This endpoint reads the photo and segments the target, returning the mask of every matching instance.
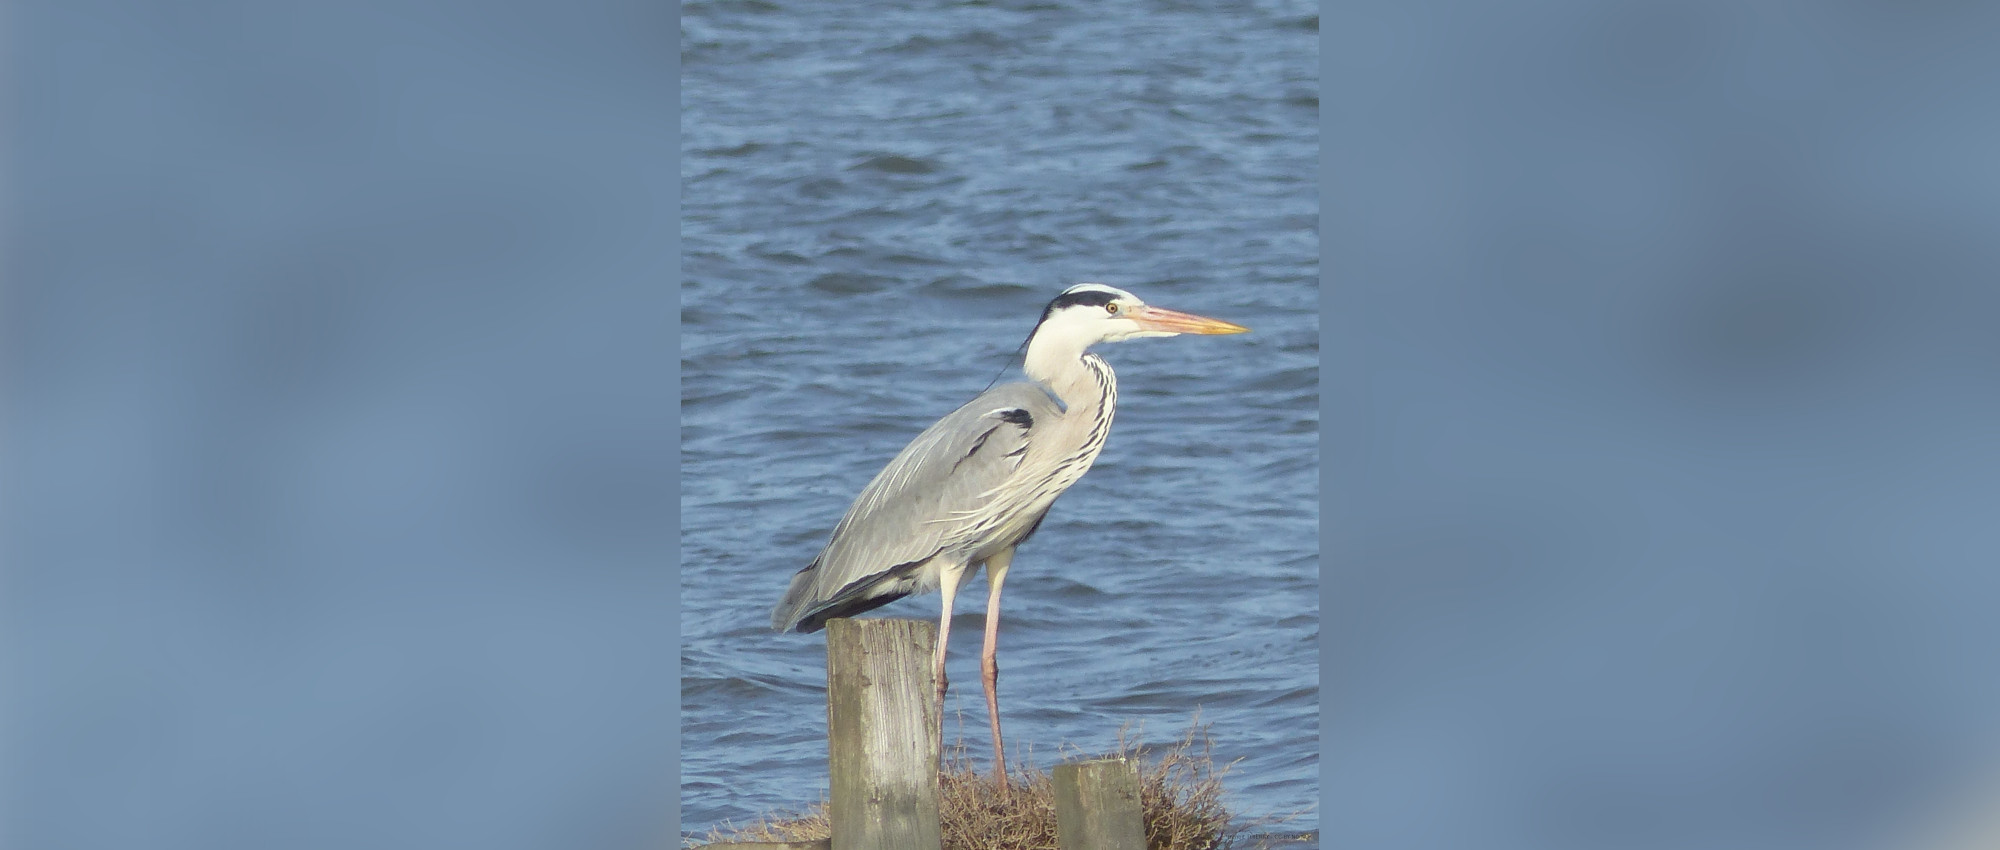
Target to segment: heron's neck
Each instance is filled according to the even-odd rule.
[[[1030,342],[1023,367],[1029,377],[1047,387],[1057,395],[1072,415],[1082,408],[1108,407],[1115,404],[1116,392],[1115,376],[1108,364],[1096,355],[1086,353],[1085,346],[1059,338],[1048,338],[1038,335]]]

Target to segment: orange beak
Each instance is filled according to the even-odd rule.
[[[1157,307],[1147,306],[1137,313],[1127,317],[1149,331],[1211,335],[1247,333],[1248,328],[1228,322]]]

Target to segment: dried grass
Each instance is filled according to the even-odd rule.
[[[1241,845],[1245,830],[1271,821],[1235,822],[1223,803],[1223,777],[1233,765],[1215,765],[1212,739],[1198,717],[1175,743],[1160,749],[1145,746],[1121,730],[1118,749],[1106,756],[1136,759],[1140,766],[1142,806],[1149,850],[1227,850]],[[1030,762],[1012,771],[1012,787],[1004,794],[990,776],[974,767],[961,741],[946,756],[940,776],[940,821],[944,850],[1058,850],[1052,778]],[[831,834],[824,800],[798,815],[762,818],[748,827],[727,831],[715,829],[698,842],[690,840],[686,846],[697,847],[707,843],[752,841],[775,842],[819,840]]]
[[[830,838],[831,829],[826,800],[809,805],[803,813],[784,817],[765,815],[748,826],[736,828],[727,823],[712,829],[701,839],[686,838],[683,842],[683,848],[695,848],[723,842],[802,842]]]

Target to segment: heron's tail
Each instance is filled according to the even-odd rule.
[[[810,601],[810,590],[820,561],[816,558],[812,563],[798,571],[792,578],[786,592],[772,612],[771,626],[774,630],[782,632],[792,630],[803,617]]]

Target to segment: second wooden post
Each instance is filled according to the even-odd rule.
[[[1061,764],[1054,769],[1053,780],[1059,846],[1064,850],[1145,850],[1146,843],[1141,797],[1141,784],[1136,765],[1122,758],[1107,758]]]
[[[833,850],[938,850],[941,844],[937,790],[941,728],[932,663],[936,642],[936,623],[901,619],[834,619],[827,623],[830,798],[829,803]]]

